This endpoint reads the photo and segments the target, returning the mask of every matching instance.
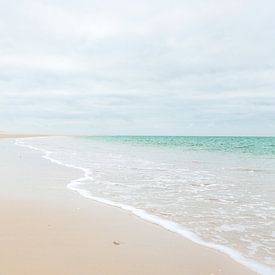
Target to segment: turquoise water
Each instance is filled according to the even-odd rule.
[[[101,201],[127,209],[140,209],[149,214],[167,221],[159,224],[169,229],[185,236],[190,236],[182,232],[193,232],[196,236],[193,240],[225,252],[235,259],[262,274],[274,274],[275,264],[275,137],[186,137],[116,136],[114,137],[58,137],[36,138],[21,140],[21,144],[41,151],[53,162],[83,171],[84,175],[81,179],[74,181],[72,189],[87,197],[97,198]],[[156,218],[152,218],[152,222],[158,223]],[[140,217],[147,217],[141,213]]]
[[[229,137],[187,136],[100,136],[92,136],[88,137],[82,137],[86,139],[97,140],[122,143],[134,145],[152,146],[175,147],[180,148],[183,150],[208,151],[234,152],[247,154],[275,156],[275,137]]]

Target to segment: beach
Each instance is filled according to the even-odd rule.
[[[0,134],[6,139],[0,139],[1,199],[1,219],[0,274],[256,274],[250,269],[238,263],[225,254],[198,244],[152,223],[145,221],[126,211],[85,198],[65,187],[69,182],[82,176],[80,171],[71,169],[52,163],[45,159],[41,158],[41,152],[15,145],[15,137],[25,137],[25,134]]]
[[[42,134],[27,133],[15,132],[4,132],[0,131],[0,138],[16,138],[33,137],[42,136],[46,136],[48,135]]]

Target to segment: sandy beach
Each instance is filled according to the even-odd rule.
[[[13,137],[27,136],[23,134],[16,134],[0,133],[0,137],[6,137],[0,141],[1,201],[0,274],[104,274],[197,274],[254,274],[252,271],[234,261],[227,255],[196,244],[174,233],[168,231],[156,225],[144,221],[125,211],[86,199],[66,188],[66,184],[73,178],[77,178],[81,176],[80,172],[56,165],[42,158],[40,153],[21,147],[15,146]]]
[[[28,137],[41,136],[45,136],[47,135],[41,134],[28,133],[14,132],[4,132],[0,131],[0,138],[21,138]]]

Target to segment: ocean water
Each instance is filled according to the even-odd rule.
[[[83,177],[71,181],[67,187],[78,192],[84,196],[108,204],[123,208],[143,218],[184,236],[196,242],[224,252],[237,261],[262,274],[275,274],[275,138],[271,137],[171,137],[119,136],[117,137],[50,137],[18,139],[15,144],[36,150],[41,151],[41,156],[57,164],[66,166],[83,171]]]

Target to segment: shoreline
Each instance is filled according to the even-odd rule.
[[[50,179],[45,179],[50,186],[46,188],[43,185],[43,190],[52,194],[51,196],[43,194],[42,201],[36,193],[33,199],[28,198],[26,203],[36,205],[37,203],[37,208],[47,208],[46,212],[55,215],[55,210],[62,210],[66,211],[61,216],[77,213],[77,217],[70,217],[65,223],[72,223],[76,228],[81,227],[84,231],[81,235],[71,232],[69,237],[66,241],[70,242],[79,238],[89,239],[91,232],[84,228],[88,226],[94,227],[95,223],[91,223],[88,219],[96,219],[99,229],[96,233],[93,239],[104,238],[109,238],[112,234],[112,240],[102,251],[102,247],[96,247],[98,262],[106,260],[106,254],[112,253],[112,257],[116,257],[117,250],[113,251],[114,246],[123,250],[125,245],[134,242],[137,246],[126,247],[130,250],[119,260],[123,261],[123,266],[109,265],[105,268],[106,273],[100,269],[92,274],[167,274],[172,271],[173,274],[255,274],[245,267],[237,263],[226,255],[195,243],[176,234],[166,230],[157,225],[144,221],[130,213],[114,207],[104,205],[91,200],[85,200],[74,192],[71,192],[64,186],[71,180],[69,176],[66,183],[62,177],[63,186],[56,187],[55,182],[48,182]],[[63,171],[62,167],[50,163],[46,160],[41,158],[40,163],[41,167],[46,168],[51,171],[58,172]],[[22,203],[22,198],[17,198],[14,203],[18,209],[24,208],[24,203]],[[146,264],[142,268],[138,266],[133,267],[134,262],[125,260],[124,257],[134,259],[142,265]],[[23,151],[25,156],[35,154],[35,157],[42,153],[34,152],[25,148]],[[62,233],[65,230],[60,223],[56,228],[60,231],[58,240],[63,240]],[[106,228],[110,228],[110,224],[119,228],[114,232],[106,232]],[[30,220],[36,215],[29,208],[28,213]],[[86,261],[81,264],[86,266],[83,270],[87,271],[90,264]],[[48,233],[43,231],[38,239],[47,236]],[[83,256],[84,251],[79,251],[75,257]],[[68,169],[64,167],[64,176],[67,177]],[[47,266],[47,259],[43,259],[42,264]],[[78,217],[84,219],[82,223],[79,224]],[[63,274],[59,269],[58,273],[51,272],[51,274]],[[12,197],[6,202],[15,201]],[[88,247],[92,254],[94,248]],[[167,262],[167,255],[172,258]],[[92,269],[97,265],[94,261]],[[53,196],[59,199],[53,201]],[[107,215],[102,215],[102,212],[107,212]],[[23,234],[20,238],[28,237]],[[145,260],[143,253],[147,255]],[[151,261],[147,262],[148,256]],[[64,263],[59,265],[65,267]],[[144,234],[139,233],[144,230]],[[128,238],[129,233],[132,238]],[[58,247],[63,251],[63,247]],[[28,162],[24,165],[29,166]],[[39,221],[43,224],[45,221]],[[104,224],[101,220],[105,220]],[[118,238],[114,236],[122,236]],[[143,247],[139,247],[142,243]],[[52,210],[52,205],[55,205]],[[128,268],[132,269],[127,271]]]
[[[141,219],[155,225],[159,226],[164,229],[180,236],[191,241],[196,244],[212,249],[228,256],[236,262],[248,268],[252,271],[261,274],[273,274],[273,270],[269,267],[245,257],[238,251],[226,246],[214,243],[208,242],[202,239],[197,235],[193,232],[183,226],[179,224],[148,213],[144,210],[133,207],[132,206],[120,203],[117,203],[107,199],[93,196],[88,190],[81,188],[81,184],[82,180],[88,179],[92,177],[92,172],[88,169],[64,163],[51,157],[51,152],[38,148],[29,145],[21,144],[17,141],[15,144],[19,146],[25,147],[34,150],[38,151],[42,154],[41,157],[55,164],[74,169],[79,170],[83,173],[83,176],[78,179],[72,180],[66,185],[68,189],[78,193],[81,196],[85,198],[90,199],[99,203],[127,211],[127,212],[132,214]]]

